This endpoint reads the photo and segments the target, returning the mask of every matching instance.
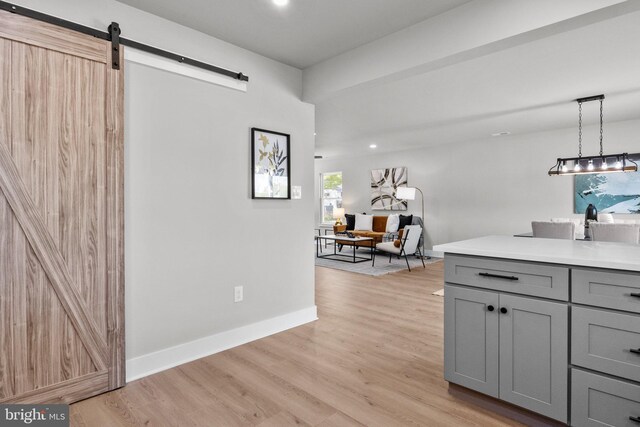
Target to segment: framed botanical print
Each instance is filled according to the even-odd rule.
[[[290,135],[278,132],[256,128],[251,128],[252,177],[252,199],[291,199],[290,162]]]

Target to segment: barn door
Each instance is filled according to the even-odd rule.
[[[10,13],[0,11],[0,403],[48,403],[76,401],[124,385],[123,254],[123,71],[112,69],[108,42]]]

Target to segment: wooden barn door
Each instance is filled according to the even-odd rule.
[[[72,402],[124,385],[123,260],[123,70],[112,70],[109,42],[7,12],[0,12],[0,403],[41,403]]]

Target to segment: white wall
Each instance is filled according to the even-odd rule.
[[[441,145],[430,148],[358,157],[349,156],[316,160],[316,188],[320,189],[318,180],[320,172],[343,171],[343,201],[347,212],[372,212],[370,206],[369,170],[397,166],[408,166],[408,185],[420,188],[425,194],[426,239],[425,246],[429,250],[433,245],[491,234],[512,234],[531,231],[530,222],[534,220],[547,220],[552,217],[583,217],[573,213],[573,177],[548,177],[547,172],[557,157],[572,157],[577,155],[577,129],[573,128],[522,135],[513,135],[454,144]],[[636,137],[640,132],[640,120],[605,124],[605,153],[640,152]],[[590,155],[598,153],[597,128],[587,126],[584,130],[584,155]],[[409,213],[422,214],[419,201],[409,201]],[[319,219],[319,202],[316,201],[316,223]],[[629,219],[637,215],[624,215]],[[320,197],[316,189],[316,199]]]
[[[126,327],[127,359],[135,359],[137,372],[129,372],[129,377],[142,375],[144,370],[157,370],[163,366],[145,366],[147,360],[169,365],[179,360],[174,357],[144,358],[151,353],[251,324],[259,329],[259,322],[302,310],[311,318],[315,316],[313,259],[311,238],[313,226],[313,160],[314,106],[301,102],[301,71],[111,0],[24,0],[18,4],[104,30],[112,20],[120,23],[123,36],[171,50],[247,74],[250,78],[247,94],[132,63],[126,63],[125,145],[126,155]],[[291,133],[292,184],[303,186],[303,199],[287,201],[254,201],[250,199],[250,130],[253,126]],[[233,287],[244,285],[244,302],[233,304]],[[181,351],[178,358],[189,359],[189,351]],[[307,245],[310,251],[299,250]]]

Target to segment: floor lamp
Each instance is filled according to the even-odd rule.
[[[424,195],[422,191],[418,188],[414,187],[397,187],[395,198],[401,200],[416,200],[416,191],[420,193],[421,197],[422,218],[423,222],[422,239],[422,256],[425,257],[425,252],[424,245],[426,237],[425,227],[426,221],[424,214]],[[427,260],[431,258],[430,256],[426,256]]]

